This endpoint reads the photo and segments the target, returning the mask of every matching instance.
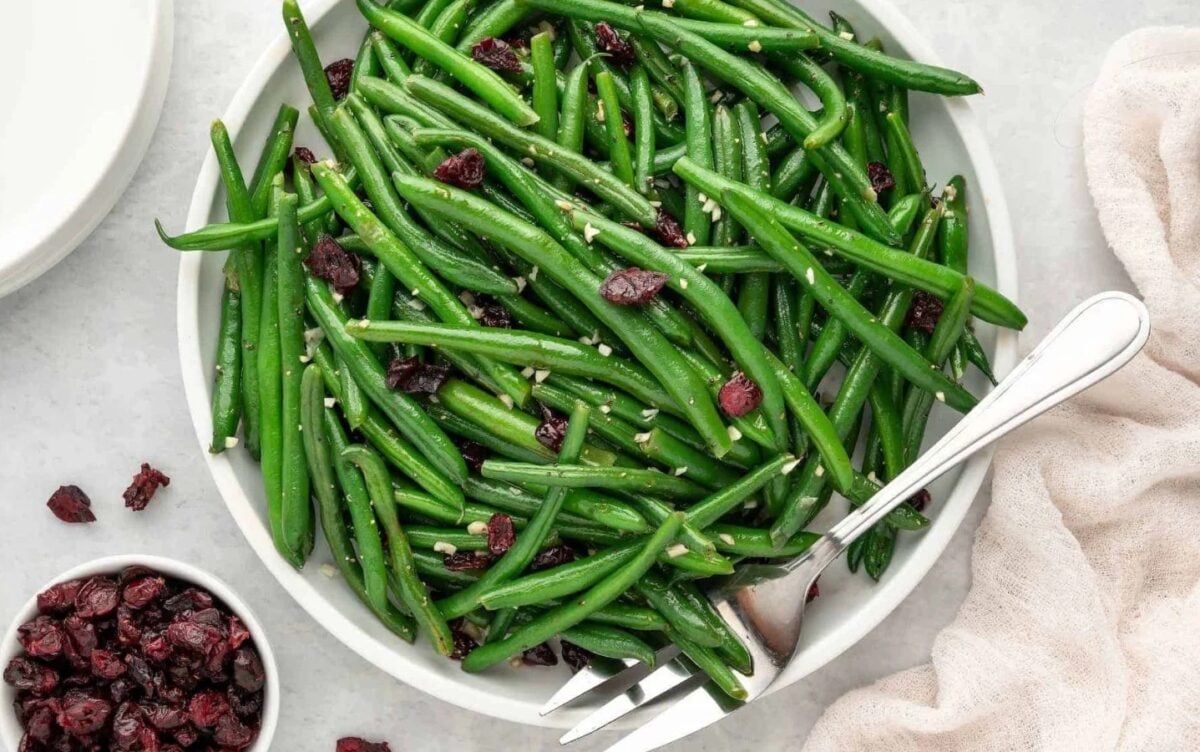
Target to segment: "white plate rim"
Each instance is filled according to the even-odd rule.
[[[535,705],[459,684],[450,672],[439,672],[403,658],[328,605],[310,584],[277,555],[268,531],[260,522],[225,456],[207,452],[211,433],[210,390],[197,334],[199,326],[198,288],[201,254],[184,252],[181,259],[177,289],[177,320],[181,365],[186,397],[201,450],[229,512],[264,565],[286,590],[316,621],[361,657],[405,683],[446,702],[507,721],[543,727],[564,728],[574,724],[561,714],[539,716]],[[822,667],[867,635],[910,594],[943,552],[966,515],[989,469],[992,453],[989,448],[964,464],[953,490],[910,555],[891,570],[860,617],[845,624],[817,650],[803,650],[772,692],[782,689]],[[947,100],[949,115],[963,141],[981,194],[986,196],[997,289],[1015,302],[1018,290],[1016,256],[1008,208],[996,165],[969,101],[959,98]],[[290,53],[290,41],[282,33],[264,51],[234,96],[222,118],[232,137],[236,137],[263,86]],[[912,57],[940,65],[940,58],[908,19],[887,0],[858,0],[864,11],[896,37]],[[207,223],[219,177],[216,159],[209,153],[202,166],[187,217],[186,228],[193,231]],[[1017,361],[1017,333],[1001,329],[994,349],[993,366],[999,376],[1008,373]],[[342,0],[317,0],[304,10],[313,25]]]

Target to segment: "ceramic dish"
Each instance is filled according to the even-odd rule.
[[[279,715],[279,676],[274,656],[262,626],[248,606],[225,582],[193,565],[165,557],[135,554],[105,557],[82,564],[61,573],[36,592],[41,592],[57,583],[104,574],[114,574],[130,566],[141,565],[173,578],[196,585],[217,597],[245,624],[258,651],[265,672],[264,699],[259,737],[245,752],[268,752]],[[8,684],[0,683],[0,745],[9,750],[17,750],[23,730],[12,708],[17,692]],[[37,615],[37,593],[33,593],[8,627],[0,644],[0,665],[6,665],[21,649],[16,629]]]
[[[201,446],[219,490],[241,530],[271,572],[296,600],[337,638],[385,672],[444,701],[513,722],[568,727],[582,719],[583,708],[573,708],[542,719],[536,710],[568,676],[566,669],[496,670],[472,676],[459,670],[458,665],[435,654],[426,641],[408,646],[383,629],[343,583],[319,574],[320,565],[330,559],[327,551],[318,548],[303,571],[296,571],[276,554],[266,525],[264,496],[258,468],[243,451],[209,455],[211,382],[224,254],[195,253],[182,258],[179,277],[178,326],[183,375],[190,409]],[[844,566],[833,566],[822,581],[821,603],[807,614],[804,650],[776,686],[786,686],[826,664],[877,626],[911,591],[942,553],[977,493],[991,457],[983,453],[932,487],[935,503],[932,526],[921,534],[903,536],[890,570],[882,582],[874,585],[865,576],[851,577]],[[1007,210],[995,167],[968,102],[915,94],[912,101],[913,127],[930,175],[943,181],[957,172],[965,175],[973,209],[971,227],[973,274],[1013,300],[1016,292],[1015,260]],[[253,165],[280,102],[298,105],[310,101],[286,39],[282,34],[256,64],[223,117],[244,160]],[[891,51],[937,64],[937,57],[904,17],[883,0],[830,0],[863,35],[879,35]],[[353,56],[366,26],[351,1],[317,0],[306,9],[318,45],[327,60]],[[215,159],[210,156],[203,166],[187,219],[188,230],[225,218]],[[1016,361],[1016,335],[987,328],[983,335],[998,373],[1005,374]],[[941,436],[954,418],[947,411],[935,412],[929,431],[929,442]],[[300,145],[321,143],[311,123],[304,121],[295,142]],[[832,520],[825,516],[811,528],[820,531]],[[982,381],[968,384],[977,394],[986,390]]]

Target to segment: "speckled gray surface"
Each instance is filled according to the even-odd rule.
[[[277,4],[271,0],[176,2],[175,58],[168,98],[152,148],[129,189],[106,220],[69,259],[23,290],[0,301],[0,550],[7,574],[0,592],[0,622],[5,622],[40,584],[69,566],[105,554],[142,551],[170,555],[204,566],[233,584],[264,620],[287,680],[275,749],[328,752],[338,736],[353,733],[392,741],[394,749],[443,751],[552,749],[555,733],[498,721],[441,703],[391,679],[345,648],[304,613],[264,570],[231,521],[201,461],[181,388],[175,333],[175,257],[156,240],[151,219],[158,214],[173,227],[181,226],[207,141],[207,125],[223,108],[259,52],[278,33]],[[970,71],[988,90],[975,104],[997,159],[1013,215],[1020,263],[1021,300],[1033,320],[1025,342],[1033,342],[1076,302],[1100,288],[1129,288],[1128,279],[1104,246],[1088,199],[1082,165],[1080,120],[1087,89],[1110,43],[1135,27],[1200,23],[1194,0],[1068,0],[1051,4],[1026,0],[895,0],[949,64]],[[907,601],[866,639],[812,677],[674,748],[709,751],[737,748],[797,749],[823,708],[844,691],[926,660],[934,634],[952,618],[968,585],[970,539],[989,498],[985,492],[944,556]],[[147,511],[135,516],[121,509],[120,493],[143,458],[169,472],[173,484]],[[55,486],[69,482],[84,486],[93,498],[101,524],[64,528],[42,504]]]

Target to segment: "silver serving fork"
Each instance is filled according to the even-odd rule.
[[[1109,292],[1095,296],[1074,309],[981,403],[913,464],[865,504],[835,525],[803,555],[775,570],[776,577],[748,582],[736,579],[707,595],[717,610],[748,646],[754,659],[754,675],[740,678],[751,701],[763,694],[783,672],[797,651],[808,590],[823,570],[853,542],[920,489],[1010,431],[1119,370],[1144,346],[1150,331],[1149,313],[1141,302],[1125,293]],[[682,738],[723,718],[743,706],[718,690],[671,645],[659,651],[657,669],[630,662],[614,676],[589,668],[576,674],[542,708],[543,715],[585,696],[613,698],[559,739],[564,744],[596,731],[651,701],[679,698],[674,704],[608,748],[607,752],[646,752]]]

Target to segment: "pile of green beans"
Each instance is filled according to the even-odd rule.
[[[554,637],[603,657],[653,662],[656,648],[672,640],[732,698],[745,696],[736,674],[753,672],[750,653],[702,596],[707,579],[800,556],[819,536],[807,528],[836,496],[857,507],[917,458],[933,409],[969,411],[977,399],[962,383],[973,368],[994,381],[976,323],[1022,329],[1026,317],[1010,300],[969,275],[968,183],[954,175],[936,197],[909,124],[909,91],[959,97],[980,91],[974,80],[953,71],[891,57],[834,13],[828,28],[784,0],[686,0],[640,5],[602,0],[355,0],[367,23],[347,91],[330,79],[296,0],[282,0],[283,19],[312,102],[307,108],[331,158],[311,165],[293,143],[301,110],[283,105],[248,183],[229,135],[219,121],[210,130],[230,220],[162,240],[180,251],[227,251],[213,386],[211,452],[244,446],[261,465],[269,531],[281,555],[297,568],[328,556],[367,610],[402,640],[426,634],[436,650],[475,672],[510,662]],[[851,547],[847,564],[879,580],[901,535],[930,524],[914,498]],[[360,281],[336,290],[307,257],[335,241]],[[617,304],[606,291],[618,276],[648,274],[656,286],[641,299]],[[481,180],[461,183],[441,172],[451,158],[483,163]],[[408,394],[392,376],[408,368],[432,374],[433,386]],[[822,109],[806,109],[805,88]],[[314,555],[319,525],[325,547]]]

